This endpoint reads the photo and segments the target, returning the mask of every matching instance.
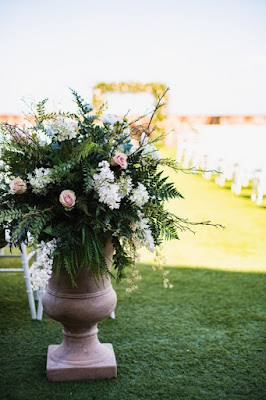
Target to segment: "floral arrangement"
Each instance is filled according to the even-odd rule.
[[[156,104],[157,100],[157,93],[165,93],[164,98],[164,104],[157,110],[156,114],[153,119],[154,124],[164,120],[167,116],[167,112],[166,105],[168,100],[167,89],[166,85],[157,82],[145,83],[133,82],[105,83],[101,82],[94,86],[93,91],[93,104],[97,107],[101,107],[104,99],[104,94],[108,92],[118,92],[125,93],[129,92],[134,93],[145,92],[149,93],[154,96],[155,102]]]
[[[125,268],[131,266],[133,270],[130,280],[133,289],[136,288],[135,281],[141,278],[134,265],[138,248],[145,245],[152,252],[165,239],[178,239],[178,230],[190,229],[190,223],[185,219],[179,218],[165,209],[165,201],[182,196],[163,173],[163,167],[167,166],[179,170],[177,163],[169,159],[162,159],[154,144],[158,139],[149,140],[150,124],[137,139],[131,129],[136,121],[128,122],[126,118],[121,119],[113,115],[102,115],[102,109],[95,114],[93,105],[84,101],[77,93],[73,91],[78,110],[77,113],[47,113],[45,109],[46,100],[37,104],[33,111],[34,117],[32,125],[26,128],[2,123],[1,129],[3,140],[1,144],[4,167],[1,173],[0,190],[0,225],[2,229],[9,229],[11,246],[19,246],[23,242],[40,248],[39,256],[32,266],[31,271],[33,288],[38,289],[48,281],[53,269],[59,271],[65,267],[75,286],[75,276],[80,268],[89,268],[97,279],[110,274],[119,281],[125,276]],[[108,235],[112,237],[114,252],[112,273],[107,268],[104,250]],[[160,97],[151,118],[162,105],[162,97]],[[165,287],[169,287],[170,283],[163,272]]]

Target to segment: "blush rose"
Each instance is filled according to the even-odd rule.
[[[19,177],[16,178],[10,182],[10,193],[15,194],[21,194],[25,192],[27,188],[26,183]]]
[[[126,169],[128,165],[127,160],[127,155],[123,153],[116,153],[114,157],[112,158],[111,165],[116,166],[120,166],[122,170],[123,169]]]
[[[59,197],[59,200],[64,207],[66,211],[71,211],[75,204],[76,198],[76,197],[75,193],[71,190],[66,190],[62,191]]]

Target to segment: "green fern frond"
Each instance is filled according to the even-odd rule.
[[[1,225],[5,222],[16,220],[17,220],[21,219],[24,213],[20,210],[16,209],[11,209],[13,210],[5,210],[0,212],[0,225]]]
[[[102,150],[99,145],[93,142],[92,142],[90,138],[88,138],[85,140],[76,147],[73,152],[73,158],[78,162],[88,157],[90,153],[95,152],[100,154],[102,151]]]

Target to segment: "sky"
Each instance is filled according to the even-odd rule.
[[[0,0],[0,35],[1,39],[0,66],[0,114],[20,114],[25,108],[24,102],[38,101],[48,97],[51,101],[49,106],[58,105],[64,109],[75,109],[69,89],[73,88],[90,102],[92,97],[92,87],[99,82],[135,81],[144,83],[158,81],[170,86],[169,114],[207,114],[211,115],[234,114],[266,114],[266,0],[134,0]],[[130,108],[133,113],[144,111],[152,106],[153,99],[144,94],[132,95],[108,95],[109,111],[121,114]]]

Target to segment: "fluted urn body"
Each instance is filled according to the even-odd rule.
[[[48,380],[57,381],[89,379],[104,379],[116,377],[117,373],[116,362],[112,344],[103,344],[99,342],[97,334],[98,330],[97,325],[99,321],[109,316],[115,308],[117,299],[109,277],[104,277],[99,280],[95,280],[88,268],[82,268],[75,278],[77,286],[73,287],[70,277],[66,271],[60,271],[60,276],[53,272],[43,298],[43,304],[46,314],[51,318],[60,322],[63,326],[63,341],[61,345],[53,345],[49,346],[48,351],[46,372]],[[107,264],[110,268],[113,251],[111,240],[108,240],[105,250]]]

